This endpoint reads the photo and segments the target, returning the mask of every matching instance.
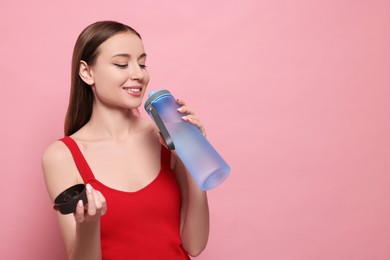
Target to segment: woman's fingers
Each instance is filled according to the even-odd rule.
[[[99,206],[100,216],[102,216],[106,213],[107,209],[107,206],[106,201],[104,197],[101,193],[100,191],[95,190],[96,200],[100,201],[99,202]]]
[[[182,118],[183,120],[192,124],[199,128],[201,132],[205,137],[206,135],[205,129],[202,123],[195,115],[194,111],[188,107],[186,105],[184,101],[179,99],[177,99],[177,103],[181,106],[177,110],[184,115]]]
[[[184,114],[193,115],[195,114],[193,110],[188,107],[184,105],[182,106],[177,109],[180,113]]]
[[[74,214],[75,219],[77,223],[87,222],[91,220],[99,218],[105,214],[107,210],[106,200],[105,199],[101,192],[94,190],[90,184],[86,184],[86,192],[88,204],[84,205],[82,200],[79,201],[77,205],[76,210]]]
[[[85,208],[82,200],[79,200],[77,204],[76,209],[74,214],[75,220],[76,222],[80,223],[84,222],[84,218]]]
[[[195,114],[193,110],[186,106],[186,104],[183,100],[179,99],[177,99],[177,103],[181,106],[177,109],[180,113],[185,114],[190,114],[194,115]]]
[[[96,213],[96,206],[95,197],[93,193],[93,189],[91,185],[90,184],[86,184],[86,191],[88,203],[87,212],[89,216],[94,216]]]
[[[193,115],[188,115],[181,118],[183,119],[183,120],[192,124],[199,128],[199,129],[203,135],[204,136],[206,136],[205,128],[202,123],[198,118]]]
[[[185,121],[195,125],[199,127],[202,125],[199,119],[193,115],[185,115],[187,116],[183,116],[182,119]]]
[[[178,99],[177,98],[177,103],[182,106],[186,104],[185,103],[184,100]]]

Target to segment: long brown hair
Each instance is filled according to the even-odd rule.
[[[71,79],[71,88],[68,108],[65,119],[64,132],[66,136],[72,135],[87,123],[91,117],[93,104],[93,93],[91,87],[82,80],[79,75],[80,61],[84,60],[89,66],[94,64],[99,53],[98,49],[101,44],[116,34],[124,32],[131,32],[141,38],[139,33],[129,26],[115,21],[100,21],[90,25],[83,30],[79,36],[75,44],[72,58]]]

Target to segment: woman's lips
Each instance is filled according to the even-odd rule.
[[[132,87],[123,87],[124,90],[129,94],[133,96],[137,97],[141,96],[142,92],[142,87],[140,86],[136,86]]]

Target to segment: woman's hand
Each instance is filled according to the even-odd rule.
[[[178,110],[180,113],[185,114],[182,118],[183,120],[192,124],[198,127],[202,134],[206,137],[206,134],[205,129],[201,121],[195,115],[194,111],[188,107],[186,105],[184,101],[179,99],[177,99],[177,103],[182,107],[178,108]]]
[[[194,125],[199,128],[199,129],[203,135],[204,136],[206,137],[206,132],[204,127],[201,121],[196,117],[194,112],[193,111],[193,110],[186,106],[185,102],[183,100],[177,99],[177,103],[181,106],[176,110],[184,115],[182,118],[185,121]],[[159,135],[159,139],[160,143],[166,147],[167,149],[167,145],[160,131],[158,131]]]
[[[82,199],[78,202],[74,216],[77,223],[86,223],[98,220],[102,216],[106,213],[107,208],[106,201],[103,195],[97,190],[93,189],[90,184],[86,184],[87,205],[83,205]]]

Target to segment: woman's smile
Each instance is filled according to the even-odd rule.
[[[132,87],[123,87],[123,88],[126,92],[127,93],[133,96],[138,97],[142,95],[142,93],[143,87],[141,86],[134,86]]]

